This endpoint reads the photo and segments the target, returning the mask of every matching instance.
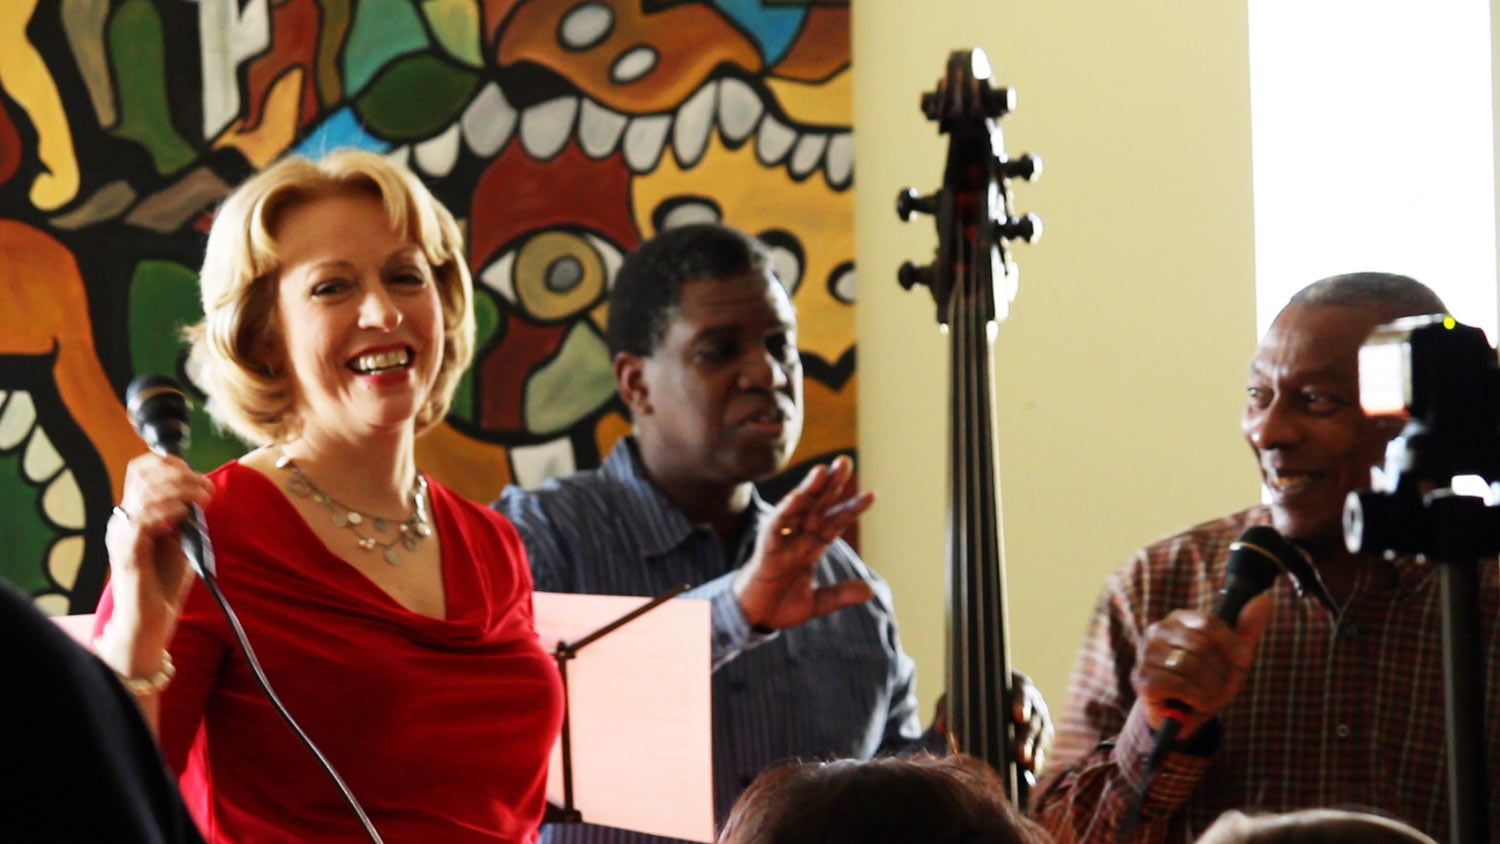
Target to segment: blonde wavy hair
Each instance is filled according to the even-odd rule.
[[[291,375],[270,368],[264,358],[280,339],[277,312],[277,280],[281,266],[274,231],[288,209],[325,197],[364,194],[379,198],[394,229],[421,248],[434,271],[444,324],[444,349],[432,391],[415,419],[418,434],[437,424],[446,414],[460,378],[471,362],[474,349],[473,282],[464,256],[462,234],[453,216],[412,173],[378,154],[357,150],[340,150],[317,161],[289,156],[256,174],[223,200],[209,233],[200,279],[204,319],[183,332],[189,343],[189,374],[208,397],[207,408],[216,421],[252,444],[263,445],[293,440],[300,429]]]

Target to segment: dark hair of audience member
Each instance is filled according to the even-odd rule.
[[[1231,810],[1218,818],[1197,840],[1195,844],[1341,844],[1437,844],[1433,839],[1404,823],[1381,815],[1347,809],[1309,809],[1284,813],[1253,815]]]
[[[1045,844],[1050,838],[1006,799],[1000,777],[986,764],[964,754],[938,756],[918,754],[871,759],[789,764],[770,769],[754,781],[733,806],[717,844],[949,844]]]

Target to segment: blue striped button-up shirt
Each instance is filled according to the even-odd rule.
[[[780,759],[795,758],[870,757],[879,751],[906,749],[922,731],[914,693],[915,667],[900,645],[889,589],[842,540],[830,546],[817,566],[819,586],[854,577],[867,579],[876,591],[873,599],[765,637],[752,633],[730,589],[735,563],[746,558],[754,544],[754,523],[771,509],[758,495],[732,562],[709,527],[693,524],[646,479],[629,437],[618,444],[599,469],[555,479],[532,491],[509,485],[495,505],[514,522],[526,544],[538,591],[651,596],[684,582],[694,587],[686,596],[711,601],[714,670],[712,682],[715,812],[721,824],[737,796],[759,772]],[[553,844],[662,844],[674,840],[586,824],[544,826],[543,841]]]

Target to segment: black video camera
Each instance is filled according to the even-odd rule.
[[[1384,467],[1373,472],[1373,490],[1349,493],[1344,510],[1345,541],[1351,552],[1415,553],[1448,560],[1475,559],[1500,553],[1500,482],[1500,365],[1482,330],[1461,324],[1445,313],[1405,318],[1376,328],[1365,341],[1359,353],[1360,401],[1367,415],[1405,418],[1405,428],[1388,445]],[[1484,498],[1454,492],[1453,479],[1476,475],[1489,485],[1490,494]]]

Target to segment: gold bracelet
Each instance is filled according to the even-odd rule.
[[[169,651],[163,650],[161,667],[148,677],[133,677],[125,675],[111,668],[120,682],[128,691],[137,696],[159,693],[167,687],[175,676],[176,668]],[[94,639],[94,643],[96,654],[98,639]]]

